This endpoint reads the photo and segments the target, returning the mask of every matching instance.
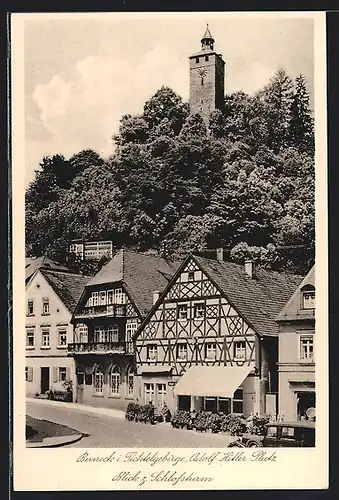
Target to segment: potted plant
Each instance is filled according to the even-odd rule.
[[[73,381],[70,379],[66,380],[62,383],[63,388],[66,390],[66,398],[67,402],[72,402],[73,400]]]

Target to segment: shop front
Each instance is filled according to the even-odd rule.
[[[227,367],[199,366],[193,366],[186,371],[181,377],[175,386],[174,391],[177,398],[177,407],[179,410],[196,411],[202,410],[227,414],[232,413],[237,413],[247,415],[251,412],[256,412],[256,394],[253,388],[254,377],[250,376],[254,368],[250,366],[242,367],[237,366]]]

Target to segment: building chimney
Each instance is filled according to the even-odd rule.
[[[159,298],[160,296],[160,292],[156,290],[154,291],[153,292],[153,304],[155,304]]]
[[[254,276],[254,264],[252,260],[245,260],[245,271],[247,275],[251,278],[255,277]]]
[[[217,261],[222,262],[223,260],[223,248],[217,248]]]

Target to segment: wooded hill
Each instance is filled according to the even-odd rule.
[[[279,70],[262,90],[253,95],[237,92],[226,96],[224,109],[213,112],[210,118],[209,133],[199,115],[189,115],[188,105],[170,88],[163,87],[145,104],[141,116],[124,115],[121,119],[118,134],[112,138],[116,146],[114,155],[106,162],[93,150],[84,150],[68,159],[61,155],[43,158],[35,176],[26,193],[26,251],[29,256],[46,255],[61,262],[65,261],[69,240],[74,238],[97,239],[112,239],[118,249],[123,246],[141,251],[157,251],[166,249],[167,255],[181,257],[189,251],[194,252],[220,247],[228,249],[231,260],[242,261],[244,257],[253,257],[260,265],[305,273],[314,261],[315,229],[314,178],[314,126],[305,79],[301,74],[294,82],[283,70]]]

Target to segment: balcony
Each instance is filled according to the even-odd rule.
[[[131,343],[119,342],[121,343],[113,342],[84,342],[80,343],[74,343],[68,344],[68,355],[81,354],[79,355],[94,354],[133,354],[133,350],[131,347]]]
[[[108,305],[102,305],[87,307],[75,315],[75,319],[83,319],[87,318],[88,319],[92,318],[105,316],[122,317],[126,317],[126,305],[122,304],[112,304]]]

